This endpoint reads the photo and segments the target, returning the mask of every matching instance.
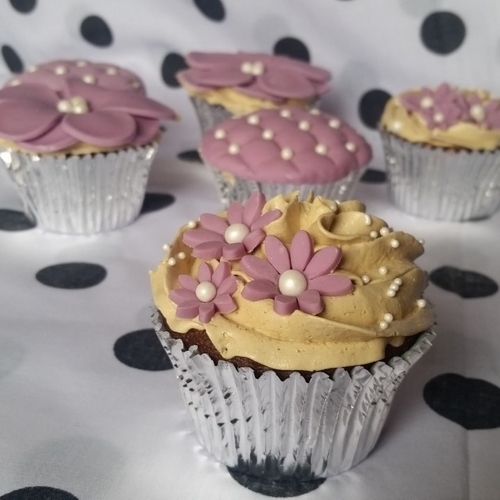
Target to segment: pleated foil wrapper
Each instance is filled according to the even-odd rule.
[[[500,152],[457,150],[422,146],[399,138],[393,134],[381,131],[388,178],[389,194],[392,203],[406,213],[427,219],[449,221],[465,221],[489,217],[500,208]]]
[[[232,116],[232,114],[220,105],[214,105],[210,104],[202,98],[194,96],[191,96],[190,98],[195,110],[200,126],[202,134],[206,132],[213,127],[222,121]]]
[[[254,191],[260,191],[269,199],[277,195],[284,195],[298,190],[300,200],[306,199],[311,192],[315,195],[339,201],[349,200],[357,183],[365,171],[365,168],[350,172],[347,176],[335,182],[330,183],[312,184],[284,184],[260,182],[240,178],[219,170],[212,168],[213,173],[221,201],[226,206],[235,201],[243,203],[249,198]]]
[[[156,311],[153,316],[154,327],[175,369],[187,410],[191,416],[196,434],[201,444],[215,459],[241,474],[275,480],[293,479],[306,481],[334,476],[353,467],[364,459],[375,446],[387,416],[395,392],[409,370],[431,346],[435,333],[423,332],[415,343],[403,356],[393,358],[387,363],[377,362],[368,370],[360,366],[347,370],[338,367],[331,376],[320,372],[314,374],[308,382],[296,371],[283,381],[271,370],[257,377],[251,368],[237,368],[229,362],[214,363],[207,354],[199,354],[196,345],[186,350],[181,340],[173,339],[163,326],[160,313]]]
[[[58,233],[87,235],[110,231],[129,225],[138,217],[143,201],[150,169],[158,147],[156,143],[139,147],[129,148],[116,152],[81,155],[42,155],[25,153],[6,148],[0,149],[0,158],[16,186],[28,216],[35,220],[41,229]]]

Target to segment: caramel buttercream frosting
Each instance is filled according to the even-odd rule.
[[[413,262],[423,251],[423,246],[412,235],[389,228],[383,220],[366,213],[364,205],[358,201],[337,202],[312,195],[305,201],[299,201],[297,193],[277,196],[266,202],[262,194],[255,192],[244,206],[234,202],[225,213],[202,215],[198,221],[191,221],[180,229],[171,245],[167,245],[164,259],[151,274],[154,302],[171,330],[181,335],[193,330],[204,331],[223,358],[245,357],[272,369],[314,371],[365,364],[383,359],[387,345],[400,346],[406,338],[431,328],[435,315],[423,295],[428,275]]]
[[[463,148],[473,150],[496,150],[500,145],[500,100],[491,96],[489,92],[480,90],[461,90],[444,83],[434,89],[424,87],[412,90],[391,98],[386,105],[380,124],[381,128],[410,142],[445,148]]]

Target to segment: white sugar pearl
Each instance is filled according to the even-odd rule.
[[[198,284],[195,290],[195,294],[199,301],[204,302],[204,303],[212,301],[216,297],[217,290],[214,284],[208,281],[206,281]]]
[[[369,276],[368,275],[364,275],[360,278],[362,279],[363,283],[367,284],[371,281]]]
[[[72,111],[72,105],[69,100],[61,99],[63,100],[58,101],[57,106],[58,111],[62,113],[68,113]]]
[[[186,254],[184,252],[180,252],[177,254],[177,258],[180,260],[184,260],[186,258]]]
[[[427,304],[426,300],[424,299],[421,299],[417,300],[417,306],[420,308],[425,308]]]
[[[117,68],[113,67],[109,67],[106,69],[106,73],[109,75],[116,75],[117,73]]]
[[[253,70],[253,65],[251,62],[245,61],[247,62],[243,62],[240,68],[241,71],[246,74],[252,74]]]
[[[38,66],[32,65],[28,67],[27,70],[30,73],[36,72],[38,68],[36,67]]]
[[[309,122],[305,120],[301,120],[298,126],[300,130],[304,131],[308,131],[310,128],[310,124]]]
[[[54,73],[58,75],[63,75],[67,73],[67,69],[65,66],[59,65],[61,66],[56,66],[55,70],[54,68]]]
[[[398,291],[399,289],[399,285],[393,282],[389,287],[391,290]]]
[[[345,147],[348,151],[352,152],[356,151],[356,146],[355,144],[351,142],[347,142],[345,145]]]
[[[326,155],[327,151],[327,148],[325,144],[319,143],[315,146],[315,152],[318,154],[322,155]]]
[[[240,152],[240,148],[238,144],[232,143],[228,146],[228,152],[233,155],[235,155],[239,153]]]
[[[231,225],[225,230],[224,237],[227,243],[231,244],[232,243],[238,243],[242,242],[245,237],[249,234],[250,230],[245,224],[241,223],[236,223]]]
[[[13,79],[9,82],[9,86],[15,86],[20,85],[21,81],[18,79],[15,78]]]
[[[381,275],[386,275],[388,271],[387,267],[383,266],[381,266],[378,270]]]
[[[388,327],[388,323],[385,321],[381,321],[379,324],[380,328],[383,330],[387,329]]]
[[[477,122],[484,120],[485,116],[485,112],[483,106],[479,104],[476,104],[470,107],[470,114]]]
[[[171,247],[170,244],[166,244],[168,243],[164,244],[162,248],[163,248],[164,251],[166,251],[170,250]]]
[[[328,124],[330,128],[338,129],[340,126],[340,120],[337,119],[337,118],[333,118],[329,120]]]
[[[92,75],[90,74],[86,74],[88,75],[84,75],[82,78],[83,81],[88,84],[93,84],[96,82],[96,78]]]
[[[216,129],[214,133],[214,137],[217,139],[222,139],[226,137],[226,133],[224,129],[219,128],[217,129]]]
[[[176,259],[172,257],[168,259],[167,264],[170,266],[174,266],[176,263]]]
[[[252,74],[256,76],[262,75],[264,72],[265,67],[263,63],[261,61],[257,61],[253,63],[252,68]]]
[[[403,285],[402,284],[402,279],[400,278],[395,278],[393,281],[393,283],[399,286]]]
[[[291,111],[288,109],[282,109],[280,112],[280,116],[284,117],[285,118],[290,118],[291,116]]]
[[[134,81],[132,84],[132,88],[136,89],[140,87],[141,85],[138,81]]]
[[[443,122],[444,118],[444,114],[439,112],[434,114],[433,118],[436,123],[440,123]]]
[[[389,234],[390,232],[389,228],[387,227],[382,227],[380,230],[380,234],[383,236],[385,236]]]
[[[258,125],[259,123],[259,116],[254,114],[253,114],[247,117],[247,123],[253,125]]]
[[[425,244],[425,240],[423,239],[419,239],[418,242],[422,245],[424,245]]]
[[[393,238],[390,242],[391,247],[394,248],[398,248],[400,246],[400,242],[398,240],[394,239]]]
[[[434,105],[434,101],[433,100],[430,96],[425,96],[427,97],[423,97],[420,102],[420,106],[424,109],[427,109],[433,106]]]
[[[262,133],[262,137],[267,140],[269,140],[273,139],[274,135],[273,131],[269,129],[264,129]]]
[[[293,152],[291,148],[286,147],[281,150],[281,158],[285,160],[290,160],[293,156]]]
[[[337,211],[338,209],[338,203],[334,201],[333,200],[330,206],[330,209],[333,211]]]
[[[373,231],[375,230],[372,231],[369,233],[370,237],[375,239],[376,237],[377,239],[378,235],[377,231]]]
[[[397,292],[391,289],[389,289],[388,291],[387,289],[386,295],[390,297],[395,297],[396,293]]]
[[[310,110],[310,114],[314,115],[318,115],[320,114],[320,110],[316,108],[314,108]]]
[[[278,285],[280,293],[289,296],[296,296],[306,290],[307,286],[307,281],[304,275],[299,271],[291,269],[283,272],[280,277]]]
[[[370,224],[371,226],[372,221],[371,217],[369,216],[371,215],[365,214],[364,219],[365,225],[369,226]]]
[[[76,62],[76,66],[79,67],[83,67],[87,65],[87,62],[82,60],[80,60]]]
[[[193,220],[189,220],[187,224],[188,228],[192,228],[191,229],[196,227],[197,226],[197,222]]]
[[[393,320],[393,315],[390,313],[385,313],[383,317],[384,320],[388,323],[392,322]]]

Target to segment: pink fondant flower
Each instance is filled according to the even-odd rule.
[[[188,275],[179,275],[180,288],[170,291],[169,298],[177,305],[176,316],[180,318],[192,319],[198,316],[200,322],[205,323],[209,322],[216,313],[226,314],[234,311],[237,307],[231,296],[235,293],[237,286],[236,278],[232,276],[230,267],[227,262],[221,262],[213,271],[209,264],[205,263],[201,263],[198,272],[198,280]]]
[[[119,147],[123,145],[141,145],[150,142],[158,133],[161,119],[173,119],[176,115],[171,109],[136,92],[130,91],[119,91],[103,88],[73,79],[66,79],[61,91],[54,90],[44,85],[31,83],[6,87],[0,90],[0,136],[13,141],[30,151],[41,152],[52,152],[68,148],[80,142],[100,147]]]
[[[500,99],[493,99],[488,102],[485,106],[485,123],[489,129],[500,129]]]
[[[187,55],[188,69],[176,73],[179,79],[201,90],[209,90],[214,88],[231,87],[251,96],[269,99],[279,102],[292,98],[313,98],[325,92],[328,88],[327,84],[330,79],[330,72],[301,61],[282,56],[274,56],[266,54],[238,52],[234,54],[226,53],[206,53],[194,52]]]
[[[202,214],[200,218],[201,228],[193,229],[186,231],[183,236],[183,242],[193,249],[193,257],[205,259],[219,259],[223,257],[227,260],[236,260],[253,251],[264,239],[266,235],[262,228],[281,216],[281,210],[274,209],[262,214],[262,210],[266,200],[263,194],[255,191],[244,205],[234,201],[228,208],[226,220],[214,214]]]
[[[287,315],[298,309],[306,313],[314,315],[321,313],[324,308],[322,296],[333,296],[344,295],[350,292],[353,288],[352,282],[344,276],[331,274],[340,262],[342,255],[341,248],[334,246],[326,247],[314,253],[312,238],[307,231],[301,230],[294,235],[289,251],[281,241],[275,236],[267,236],[264,242],[264,247],[267,260],[252,256],[245,256],[241,261],[241,267],[253,280],[246,284],[242,291],[242,296],[251,301],[256,301],[270,298],[274,298],[274,312],[283,315]]]

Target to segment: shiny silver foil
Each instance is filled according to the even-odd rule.
[[[232,202],[237,201],[242,203],[246,201],[254,191],[260,191],[269,199],[280,194],[287,194],[295,191],[299,191],[299,200],[305,200],[312,191],[317,196],[319,196],[339,201],[344,201],[351,198],[351,195],[356,184],[363,174],[365,170],[364,168],[351,172],[345,177],[333,183],[311,184],[284,184],[260,182],[238,178],[230,174],[225,173],[213,168],[213,173],[219,192],[220,199],[226,206]]]
[[[499,152],[455,150],[429,147],[411,143],[381,130],[382,140],[386,162],[390,198],[392,203],[406,213],[427,219],[451,221],[464,221],[490,217],[500,206],[500,156]]]
[[[30,154],[4,148],[0,150],[0,160],[6,167],[17,188],[27,215],[36,220],[39,227],[49,231],[68,234],[92,234],[109,231],[128,225],[136,219],[141,209],[150,168],[157,150],[157,144],[153,143],[142,147],[129,148],[116,152],[85,155],[46,155]]]
[[[424,332],[412,347],[400,357],[393,358],[387,363],[377,362],[368,370],[360,366],[347,370],[340,368],[335,370],[332,376],[318,372],[307,382],[297,371],[282,382],[272,370],[257,378],[251,368],[237,368],[229,362],[220,362],[216,365],[206,354],[200,354],[195,346],[185,349],[181,340],[172,339],[163,326],[160,314],[156,311],[153,316],[154,327],[175,369],[186,407],[191,416],[198,440],[217,460],[240,473],[272,479],[295,479],[309,480],[334,476],[353,467],[364,459],[375,445],[385,422],[395,391],[409,370],[430,347],[435,334],[431,332]]]
[[[192,96],[190,98],[196,112],[201,129],[202,134],[224,120],[233,116],[230,112],[226,110],[223,106],[210,104],[200,97]]]

